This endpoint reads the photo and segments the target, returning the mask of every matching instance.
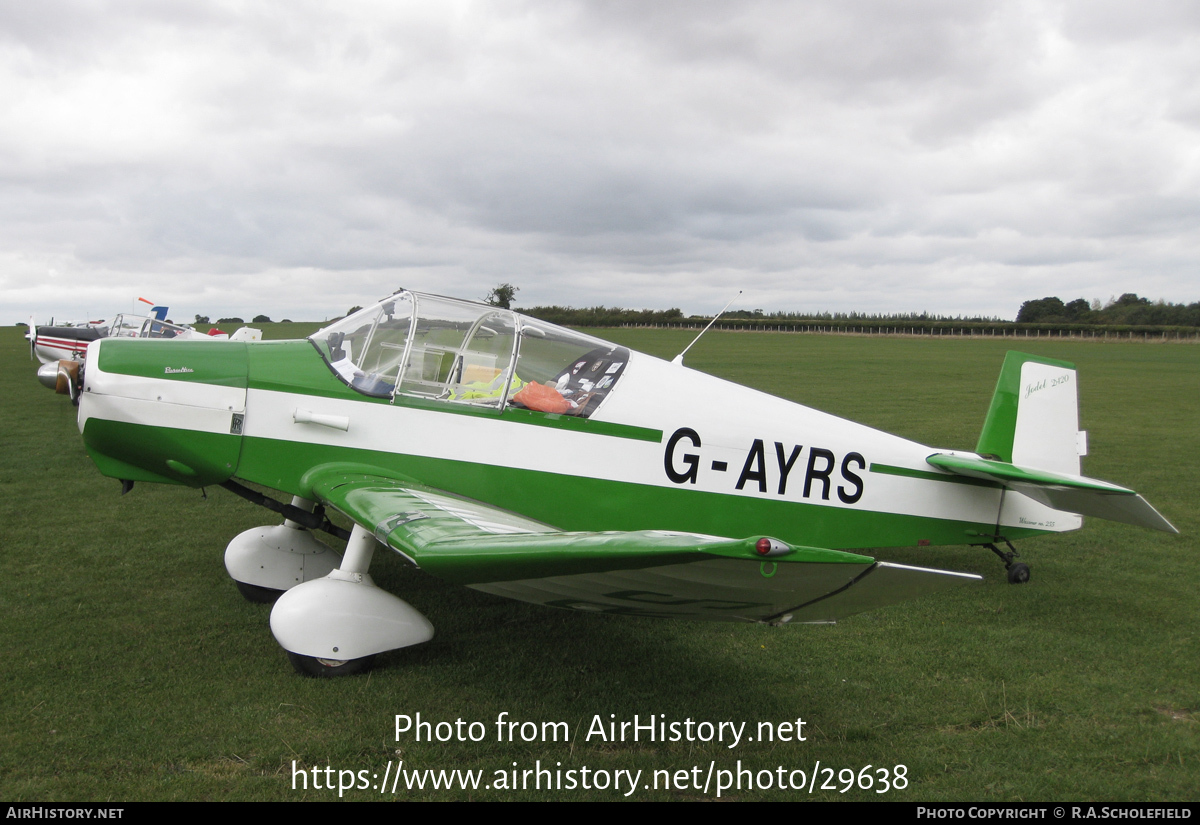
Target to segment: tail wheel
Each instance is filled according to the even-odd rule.
[[[985,545],[1004,562],[1009,584],[1022,584],[1028,582],[1030,578],[1030,567],[1026,564],[1015,560],[1020,555],[1011,542],[1001,536],[996,536],[997,539],[1003,541],[1008,548],[1008,552],[1001,550],[993,543]]]
[[[1028,582],[1030,578],[1030,570],[1029,566],[1023,563],[1017,562],[1009,566],[1007,570],[1007,577],[1010,584],[1022,584]]]

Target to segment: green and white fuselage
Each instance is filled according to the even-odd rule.
[[[183,342],[97,341],[89,352],[78,421],[89,452],[103,473],[118,479],[204,486],[239,478],[334,507],[423,569],[480,589],[558,606],[614,612],[752,620],[823,621],[960,580],[959,575],[877,564],[859,553],[870,548],[987,543],[1079,528],[1081,512],[1172,529],[1133,491],[1081,476],[1074,370],[1069,364],[1010,354],[978,454],[939,450],[498,308],[404,292],[366,309],[304,340],[208,346]],[[836,593],[877,578],[856,600]],[[764,537],[775,541],[765,556],[758,542]],[[540,387],[550,403],[529,393]]]

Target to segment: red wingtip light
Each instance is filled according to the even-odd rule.
[[[787,555],[793,552],[793,548],[787,544],[777,539],[768,537],[763,537],[755,542],[754,549],[759,556],[768,557],[775,557]]]

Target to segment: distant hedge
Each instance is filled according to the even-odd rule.
[[[1092,339],[1165,339],[1200,340],[1200,329],[1184,326],[1075,324],[1027,324],[1008,322],[924,321],[819,320],[728,319],[721,318],[713,325],[713,329],[736,331],[771,331],[816,333],[1020,337],[1062,337]],[[607,325],[660,328],[703,329],[710,320],[694,318],[650,323],[624,323]]]

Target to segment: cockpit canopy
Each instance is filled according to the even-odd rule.
[[[141,316],[129,314],[118,314],[106,327],[102,327],[104,337],[153,338],[173,338],[185,332],[185,328],[162,320],[152,316]]]
[[[310,338],[337,376],[364,395],[402,401],[406,398],[423,398],[500,409],[514,407],[587,418],[598,409],[625,369],[630,354],[626,348],[492,306],[438,296],[401,291],[315,332]]]

